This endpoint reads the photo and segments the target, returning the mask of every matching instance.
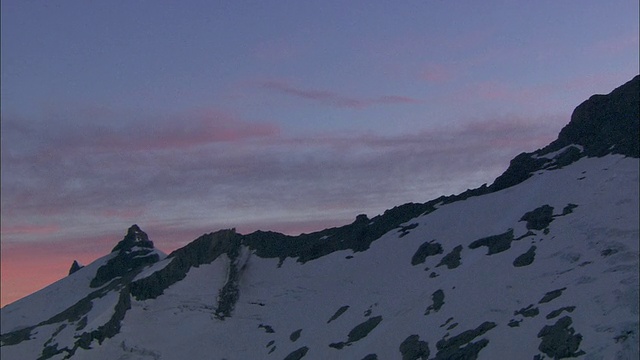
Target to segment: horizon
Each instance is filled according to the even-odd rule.
[[[177,7],[163,1],[150,7],[124,1],[115,6],[77,2],[47,4],[2,1],[2,109],[2,198],[1,307],[66,276],[74,259],[85,265],[107,254],[133,224],[138,224],[158,249],[168,253],[209,232],[234,227],[239,233],[267,230],[293,235],[351,223],[359,213],[372,217],[406,202],[423,202],[492,183],[518,153],[535,151],[556,139],[560,129],[569,123],[573,109],[592,95],[608,93],[638,75],[638,2],[620,1],[605,4],[598,1],[522,4],[426,1],[412,4],[355,3],[347,9],[338,2],[301,4],[285,1],[269,5],[247,1],[224,5],[196,2]]]

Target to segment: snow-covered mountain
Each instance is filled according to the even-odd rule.
[[[494,184],[421,204],[408,203],[371,218],[361,214],[349,225],[296,236],[260,231],[244,236],[231,229],[210,233],[167,255],[156,249],[139,226],[133,225],[109,254],[82,268],[76,263],[68,277],[1,309],[1,359],[475,359],[552,359],[577,357],[588,359],[638,359],[639,235],[639,76],[607,95],[595,95],[578,107],[556,141],[535,152],[519,154]]]

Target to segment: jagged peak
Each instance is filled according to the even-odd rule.
[[[584,147],[584,156],[599,157],[609,154],[620,154],[632,157],[640,157],[639,137],[640,131],[640,75],[636,75],[634,78],[605,95],[599,94],[594,95],[576,107],[572,114],[570,122],[560,131],[558,139],[536,153],[541,155],[556,151],[571,145],[579,145]]]
[[[117,253],[108,262],[97,270],[96,275],[91,282],[89,286],[93,288],[101,286],[115,278],[124,276],[128,274],[133,274],[141,268],[159,261],[161,253],[154,249],[153,242],[149,240],[147,234],[134,224],[128,230],[124,238],[113,248],[112,253]]]
[[[112,252],[121,251],[129,251],[133,248],[136,247],[153,249],[154,245],[152,241],[148,239],[148,235],[143,231],[140,228],[136,223],[128,229],[124,239],[119,242],[112,250]]]
[[[82,265],[76,260],[74,260],[69,270],[68,276],[74,273],[84,267],[84,265]]]

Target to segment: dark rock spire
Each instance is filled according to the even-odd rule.
[[[79,264],[77,261],[78,260],[74,260],[70,268],[68,275],[70,275],[74,273],[84,267],[84,266]]]
[[[112,252],[121,251],[129,251],[134,247],[154,249],[153,242],[149,240],[147,234],[140,229],[138,225],[134,224],[127,231],[127,233],[123,240],[120,241],[112,250]]]
[[[133,225],[128,230],[124,238],[113,248],[112,253],[118,253],[113,257],[104,265],[97,269],[96,275],[92,280],[90,284],[92,288],[99,287],[116,278],[125,276],[135,274],[144,267],[159,261],[159,255],[154,250],[153,242],[149,240],[147,234],[142,231],[137,225]]]

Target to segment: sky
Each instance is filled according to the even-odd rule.
[[[445,1],[441,0],[401,1],[106,1],[1,1],[1,305],[5,305],[65,276],[74,258],[85,264],[109,253],[133,223],[141,226],[158,248],[168,253],[204,234],[228,227],[245,234],[260,229],[295,234],[348,224],[363,212],[372,217],[405,202],[422,202],[494,182],[515,155],[543,147],[555,139],[576,106],[594,93],[607,93],[639,73],[639,6],[636,0]]]

